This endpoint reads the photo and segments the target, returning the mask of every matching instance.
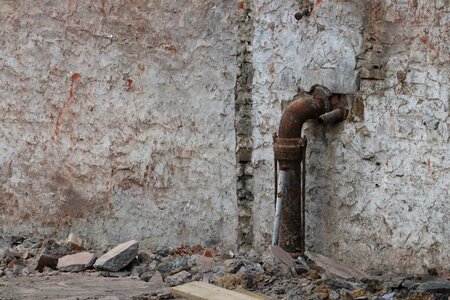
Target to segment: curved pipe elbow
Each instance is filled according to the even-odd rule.
[[[310,119],[314,119],[325,113],[327,111],[325,102],[329,100],[321,97],[316,97],[307,95],[309,96],[300,98],[289,105],[283,114],[280,122],[278,134],[280,138],[300,138],[304,122]]]
[[[330,103],[329,98],[331,94],[330,94],[329,90],[321,86],[314,87],[311,95],[303,96],[291,103],[287,108],[283,114],[280,122],[278,134],[280,138],[301,138],[302,127],[305,122],[310,119],[314,119],[329,111]]]
[[[303,123],[310,119],[315,119],[329,111],[330,103],[329,99],[330,93],[326,88],[319,86],[314,88],[312,95],[303,96],[291,103],[284,112],[281,119],[278,132],[278,136],[275,141],[274,146],[275,157],[280,163],[280,169],[283,170],[291,169],[293,162],[302,160],[303,156],[300,150],[306,141],[301,138]]]

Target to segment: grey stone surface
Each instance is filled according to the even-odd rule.
[[[145,246],[214,243],[222,242],[229,247],[234,247],[236,225],[236,197],[234,115],[234,91],[236,79],[236,2],[211,0],[153,1],[140,0],[132,2],[126,0],[57,2],[24,0],[20,1],[0,1],[0,199],[0,232],[55,236],[63,240],[70,231],[83,236],[85,248],[104,247],[132,238],[139,239]]]
[[[180,256],[182,257],[170,257],[162,260],[161,262],[158,266],[158,271],[165,275],[171,275],[179,272],[183,270],[189,270],[189,257],[185,256]]]
[[[313,86],[318,84],[326,87],[334,93],[345,94],[355,94],[359,89],[359,82],[357,70],[353,69],[326,69],[319,68],[317,69],[306,69],[303,74],[302,78],[300,82],[300,88],[306,91],[310,91]]]
[[[450,139],[450,103],[449,42],[448,27],[450,8],[445,1],[413,1],[417,6],[401,1],[363,1],[359,0],[339,1],[323,1],[315,6],[310,16],[298,21],[293,17],[299,6],[298,1],[255,0],[253,9],[254,15],[253,65],[255,69],[253,84],[253,185],[254,201],[253,206],[255,229],[254,246],[262,251],[270,244],[274,213],[273,198],[273,165],[272,134],[276,132],[284,104],[294,97],[301,88],[306,89],[317,80],[329,81],[332,92],[351,92],[355,73],[366,67],[370,72],[361,79],[354,104],[362,103],[362,113],[340,124],[323,127],[312,121],[305,123],[304,134],[308,139],[306,187],[306,245],[309,250],[333,257],[361,269],[389,270],[395,273],[425,273],[428,267],[450,265],[450,219],[450,189]]]
[[[324,128],[312,121],[305,125],[304,134],[308,137],[307,168],[307,248],[361,268],[420,273],[433,267],[450,265],[449,230],[450,110],[449,35],[450,9],[447,0],[424,1],[376,0],[317,1],[310,15],[295,21],[294,14],[300,9],[298,0],[264,0],[244,1],[251,4],[246,24],[237,25],[243,12],[234,0],[135,1],[132,5],[126,0],[57,2],[24,0],[0,1],[0,232],[18,236],[29,234],[65,237],[70,231],[82,235],[86,247],[111,245],[130,238],[139,239],[145,246],[191,244],[213,245],[222,242],[225,248],[235,248],[237,239],[261,252],[270,244],[273,219],[273,166],[272,135],[277,129],[283,106],[300,91],[320,82],[336,93],[356,93],[349,121]],[[243,70],[252,75],[251,86],[242,94],[236,89],[238,78]],[[252,104],[245,115],[236,114],[236,98]],[[252,169],[236,171],[236,159],[241,159]],[[248,43],[242,30],[253,35]],[[238,210],[237,196],[242,200]],[[237,117],[245,121],[235,123]]]
[[[11,241],[9,236],[0,235],[0,249],[9,248],[11,245]]]
[[[67,255],[71,253],[71,247],[65,244],[60,244],[52,240],[46,240],[42,245],[42,247],[37,254],[32,260],[28,267],[30,271],[39,270],[37,271],[41,272],[47,267],[52,269],[56,268],[59,258]]]
[[[135,240],[132,240],[118,245],[97,259],[94,264],[95,269],[115,272],[119,271],[129,265],[136,257],[138,253],[139,242]]]
[[[435,281],[430,281],[422,283],[417,286],[417,291],[419,292],[432,293],[436,293],[443,294],[449,296],[450,296],[450,281],[446,280],[433,280]]]
[[[150,278],[151,279],[153,275],[153,273],[149,272],[144,272],[144,273],[140,275],[140,279],[146,282],[149,282]]]
[[[188,282],[191,275],[189,272],[183,270],[183,271],[177,273],[173,275],[167,277],[164,282],[170,287],[180,285]]]

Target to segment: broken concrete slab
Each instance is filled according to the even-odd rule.
[[[30,270],[36,270],[40,272],[42,272],[45,267],[50,267],[48,268],[54,269],[56,268],[59,257],[57,256],[52,255],[45,252],[46,249],[43,249],[36,257],[31,263],[29,267]]]
[[[309,267],[300,256],[299,260],[295,260],[295,259],[291,257],[292,256],[281,248],[282,247],[272,245],[271,247],[270,245],[270,250],[272,254],[276,261],[280,262],[286,266],[294,275],[297,274],[301,274],[305,273],[311,269]]]
[[[53,240],[47,240],[42,244],[42,248],[31,262],[27,268],[32,271],[37,270],[41,273],[44,267],[48,267],[52,269],[56,268],[58,261],[58,259],[66,255],[71,254],[72,250],[70,246],[62,244],[60,244]]]
[[[58,259],[64,256],[72,253],[72,250],[70,246],[64,244],[60,244],[53,240],[46,240],[42,245],[42,247],[28,267],[30,271],[36,270],[40,272],[46,267],[53,269],[55,269],[58,263]]]
[[[116,272],[127,266],[137,255],[138,253],[139,242],[135,240],[133,240],[120,244],[106,253],[96,260],[94,267],[95,269]]]
[[[92,267],[96,257],[94,253],[85,252],[81,252],[75,254],[69,255],[59,258],[56,268],[61,271],[66,272],[79,272],[83,271],[87,268]]]
[[[234,259],[228,259],[224,261],[225,270],[223,270],[227,273],[236,274],[238,271],[244,264],[242,260]]]
[[[195,255],[194,258],[195,263],[200,272],[206,272],[210,270],[212,270],[214,261],[212,257],[210,257],[202,255]]]
[[[435,293],[442,294],[448,296],[450,296],[450,281],[446,280],[432,280],[434,281],[429,281],[422,283],[418,285],[416,290],[419,292],[428,293]]]
[[[148,281],[152,278],[153,274],[150,272],[145,272],[139,276],[140,279],[146,282],[150,282]]]
[[[183,270],[183,271],[177,273],[166,278],[165,283],[169,286],[175,286],[183,284],[189,281],[189,279],[191,276],[192,275],[188,272]]]
[[[139,277],[145,272],[148,270],[148,264],[145,262],[140,262],[138,259],[137,261],[133,261],[128,267],[127,269],[131,274],[133,276]]]
[[[328,273],[333,275],[347,280],[351,279],[355,279],[360,281],[364,278],[366,278],[369,276],[365,273],[357,270],[341,262],[339,262],[333,259],[320,254],[315,253],[307,251],[304,253],[319,266],[324,269]]]
[[[172,275],[179,272],[184,270],[187,271],[190,269],[189,264],[189,257],[187,256],[181,256],[179,257],[165,257],[160,263],[158,267],[158,269],[164,276],[168,275]]]
[[[162,276],[160,272],[158,271],[157,270],[149,280],[149,283],[161,286],[164,284],[164,281]]]

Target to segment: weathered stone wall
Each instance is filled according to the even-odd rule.
[[[316,1],[311,15],[297,22],[294,17],[302,1],[254,0],[254,64],[255,70],[253,91],[254,121],[254,177],[255,247],[265,250],[270,241],[273,210],[273,172],[272,133],[276,131],[284,103],[289,100],[300,90],[308,90],[315,83],[323,84],[336,93],[355,94],[350,119],[342,124],[324,127],[311,120],[305,127],[305,134],[309,140],[307,159],[307,246],[310,250],[333,256],[366,269],[419,272],[428,267],[448,268],[450,264],[450,186],[449,103],[450,77],[449,38],[450,8],[449,1],[397,1],[393,0],[361,1]],[[362,80],[358,85],[358,72]]]
[[[337,125],[322,127],[312,120],[304,128],[309,141],[307,157],[307,248],[336,257],[365,269],[419,272],[428,267],[447,268],[450,264],[450,183],[449,108],[450,73],[449,42],[450,4],[448,0],[318,0],[311,2],[304,0],[205,1],[201,0],[160,1],[0,1],[0,233],[26,233],[64,237],[71,231],[79,233],[94,245],[114,243],[132,238],[139,239],[146,245],[212,244],[223,242],[226,247],[264,251],[270,243],[273,223],[273,167],[272,134],[276,131],[283,107],[300,91],[309,90],[313,84],[323,84],[336,93],[351,95],[351,115],[347,121]],[[311,15],[295,21],[294,13],[310,4],[314,4]]]
[[[0,165],[0,232],[42,234],[63,238],[71,231],[76,232],[93,244],[111,244],[135,238],[147,245],[165,244],[172,245],[222,242],[229,247],[234,247],[236,240],[236,179],[235,175],[234,94],[237,70],[235,53],[237,44],[236,7],[234,1],[183,0],[179,1],[131,1],[125,0],[103,1],[12,1],[0,1]]]

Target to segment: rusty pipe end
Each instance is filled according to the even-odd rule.
[[[342,121],[346,119],[348,115],[348,109],[339,108],[331,111],[320,116],[319,116],[317,120],[319,124],[333,124]]]

